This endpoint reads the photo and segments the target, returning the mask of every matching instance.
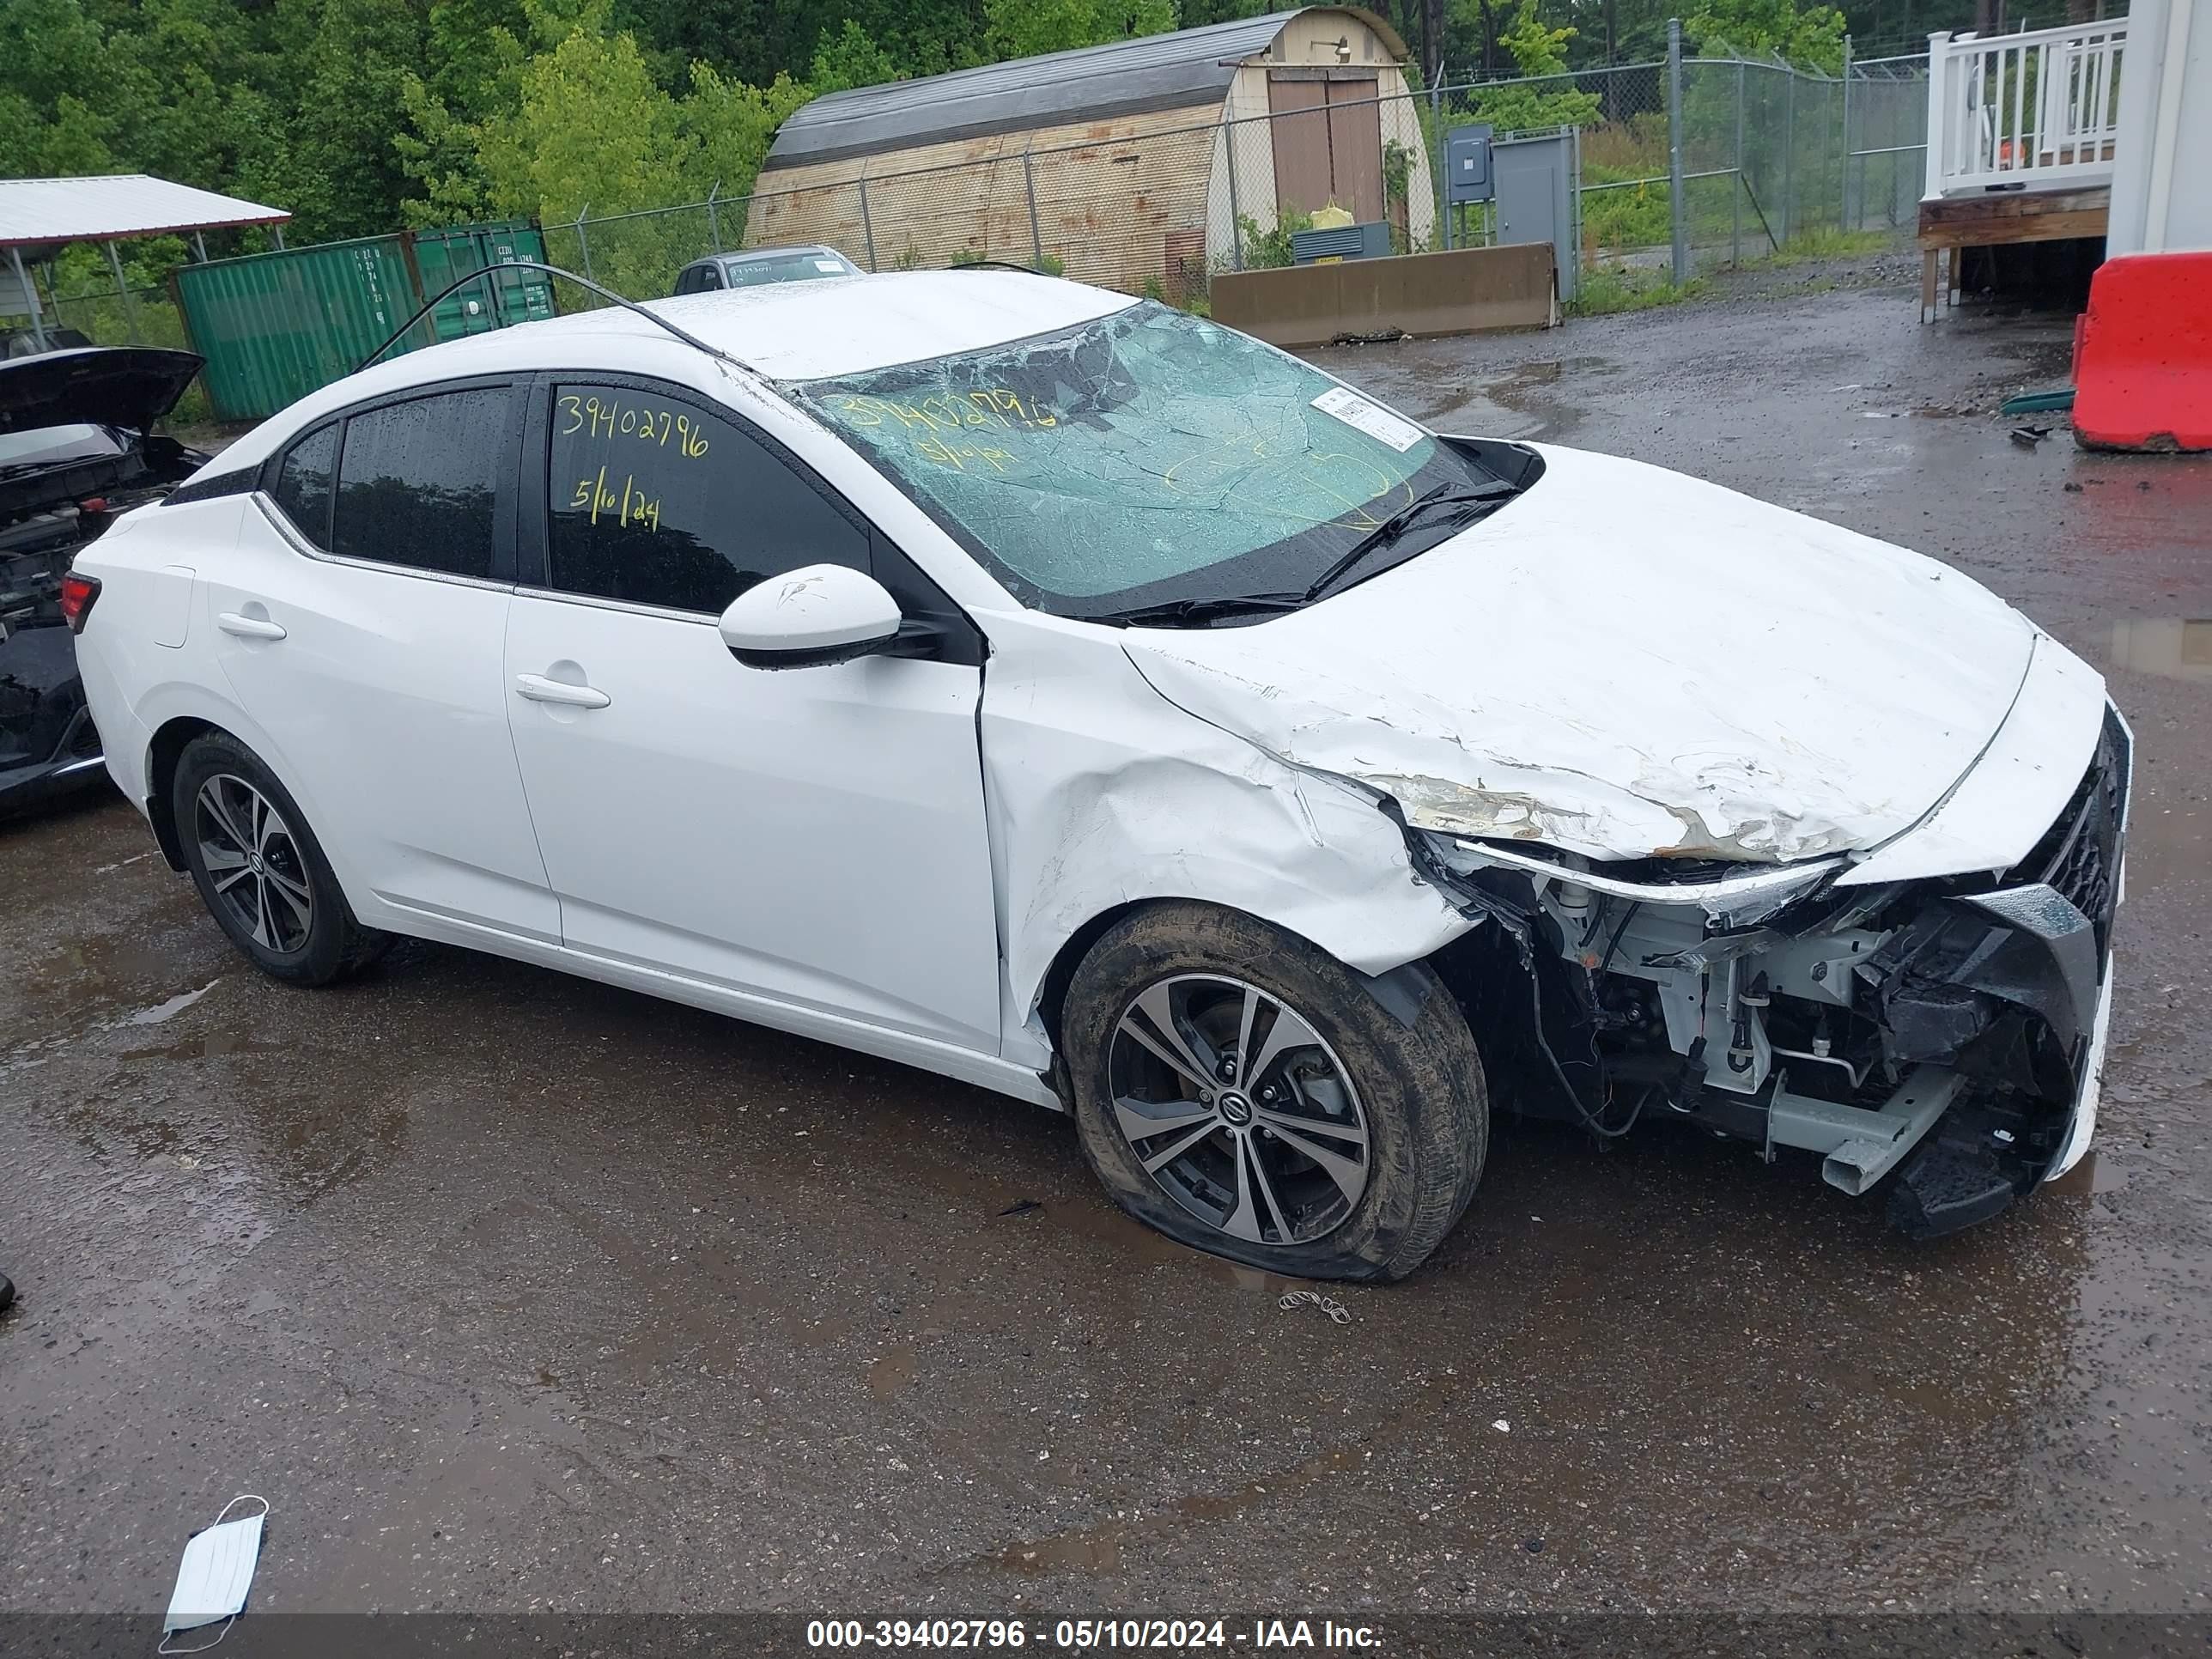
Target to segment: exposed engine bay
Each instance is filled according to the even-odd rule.
[[[2026,858],[2006,872],[1867,886],[1834,885],[1843,859],[1747,870],[1742,863],[1662,859],[1599,863],[1548,849],[1407,831],[1417,868],[1480,925],[1434,963],[1468,1010],[1504,1106],[1613,1137],[1657,1115],[1756,1143],[1768,1159],[1784,1146],[1818,1153],[1828,1183],[1856,1196],[1887,1181],[1888,1217],[1910,1235],[1929,1237],[1990,1218],[2079,1153],[2076,1118],[2091,1114],[2110,987],[2111,927],[2120,896],[2131,744],[2124,723],[2108,708],[2094,758],[2065,809]]]

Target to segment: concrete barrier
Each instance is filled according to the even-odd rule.
[[[1402,333],[1419,337],[1551,326],[1559,321],[1552,247],[1547,244],[1525,244],[1216,274],[1211,281],[1211,303],[1215,319],[1281,347],[1325,344],[1341,338]]]

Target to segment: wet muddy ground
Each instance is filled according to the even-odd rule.
[[[2142,754],[2106,1118],[2093,1168],[1979,1231],[1914,1249],[1794,1161],[1655,1127],[1603,1152],[1565,1130],[1502,1126],[1475,1206],[1428,1269],[1397,1288],[1340,1290],[1349,1322],[1277,1305],[1280,1285],[1160,1242],[1107,1207],[1061,1119],[920,1073],[513,963],[415,945],[343,989],[302,994],[258,978],[225,945],[131,809],[109,797],[0,832],[0,1255],[23,1300],[0,1324],[0,1607],[158,1609],[185,1534],[245,1490],[272,1502],[256,1607],[378,1609],[1058,1609],[2203,1608],[2212,1575],[2208,1106],[2212,1104],[2212,462],[2090,457],[2065,435],[2023,449],[1990,411],[2007,392],[2064,380],[2065,320],[1968,317],[1921,330],[1911,292],[1887,286],[1581,322],[1551,333],[1322,353],[1328,366],[1444,428],[1553,439],[1662,462],[1945,557],[2025,606],[2111,674]]]

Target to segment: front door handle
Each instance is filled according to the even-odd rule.
[[[608,707],[612,700],[607,694],[588,685],[579,685],[533,674],[526,673],[516,676],[515,684],[519,694],[528,700],[583,708],[598,709]]]
[[[216,617],[217,626],[224,632],[239,637],[270,641],[280,641],[287,638],[287,630],[283,625],[265,617],[257,617],[234,612],[222,612]]]

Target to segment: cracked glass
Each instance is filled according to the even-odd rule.
[[[1351,548],[1435,485],[1492,482],[1477,463],[1308,365],[1236,331],[1151,301],[1078,326],[981,350],[789,386],[790,394],[854,446],[1028,604],[1065,615],[1090,616],[1140,604],[1300,591]]]

